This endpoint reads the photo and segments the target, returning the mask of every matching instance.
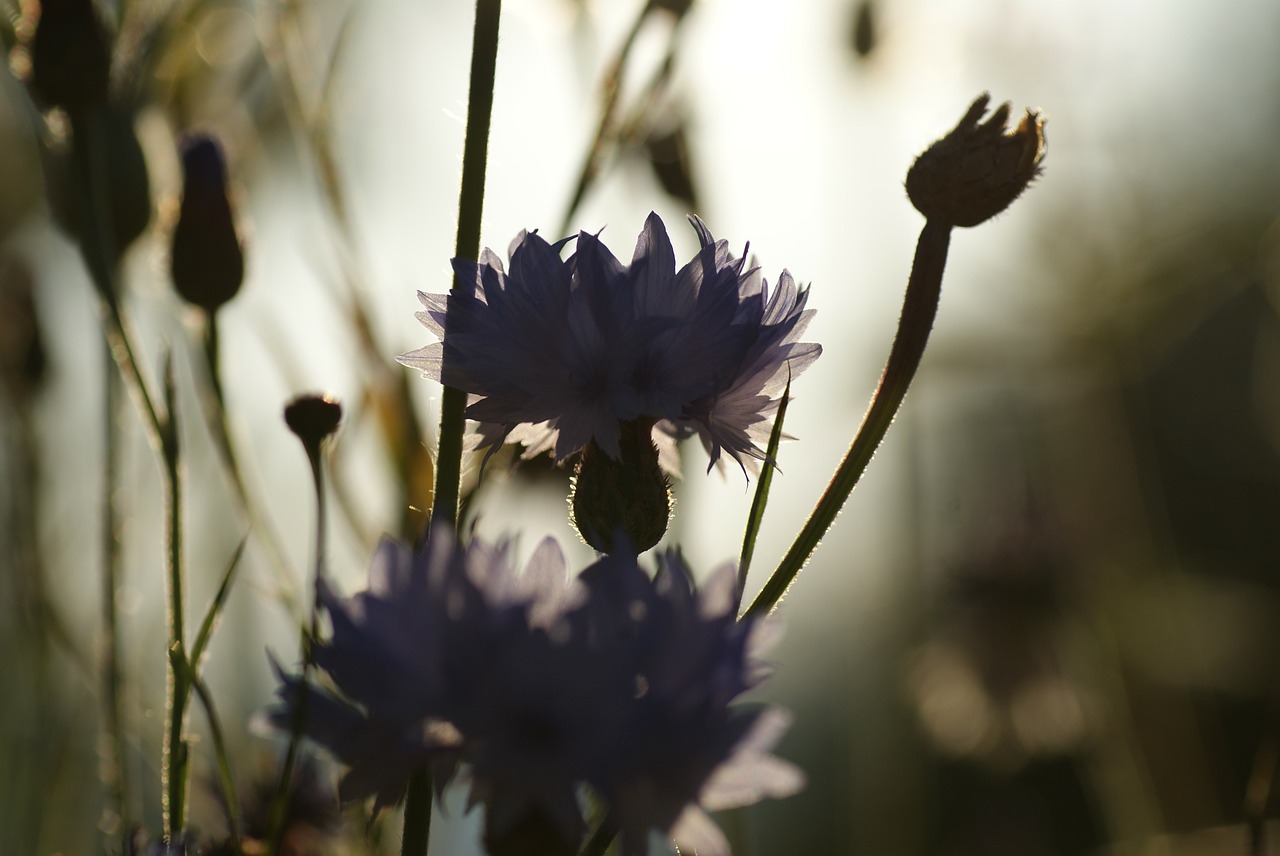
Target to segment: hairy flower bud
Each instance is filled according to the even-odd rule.
[[[63,108],[71,112],[81,112],[100,105],[107,100],[110,65],[110,49],[108,36],[91,0],[42,0],[40,16],[29,46],[31,75],[30,88],[34,97],[42,106]]]
[[[172,240],[171,269],[175,288],[183,299],[212,313],[236,295],[242,283],[244,271],[242,248],[236,231],[227,189],[226,167],[221,147],[213,137],[196,134],[184,141],[182,155],[184,177],[183,196]]]
[[[1002,211],[1017,198],[1040,172],[1045,153],[1044,118],[1038,111],[1028,110],[1014,129],[1006,128],[1012,106],[1007,102],[999,106],[986,122],[979,122],[988,107],[990,96],[984,92],[972,105],[956,127],[917,158],[907,175],[906,188],[913,205],[930,220],[953,226],[975,226]]]
[[[670,514],[669,482],[660,468],[657,449],[651,438],[652,425],[641,420],[622,423],[620,442],[621,458],[615,460],[599,448],[594,441],[587,445],[577,466],[570,503],[574,525],[584,540],[599,552],[610,553],[616,548],[615,537],[618,532],[624,533],[635,551],[641,552],[655,545],[666,532]]]

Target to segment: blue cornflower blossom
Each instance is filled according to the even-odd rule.
[[[322,584],[320,599],[333,624],[332,639],[316,647],[315,658],[334,690],[308,686],[304,733],[348,766],[338,789],[344,801],[374,796],[376,809],[400,800],[413,769],[429,763],[438,790],[457,779],[470,783],[470,803],[486,807],[486,839],[496,842],[531,821],[551,829],[571,852],[586,834],[580,801],[584,785],[605,801],[617,820],[626,856],[645,854],[649,832],[657,830],[705,854],[728,853],[725,839],[703,811],[791,794],[803,784],[799,770],[768,753],[788,722],[780,710],[731,703],[764,676],[753,653],[766,624],[737,620],[733,569],[725,568],[698,592],[679,553],[662,553],[653,579],[626,550],[600,559],[573,580],[558,545],[549,538],[538,547],[521,574],[514,571],[509,543],[457,542],[448,527],[435,527],[425,550],[417,553],[393,540],[384,541],[374,558],[367,590],[344,599]],[[288,730],[299,687],[297,678],[281,674],[280,704],[267,717],[277,729]]]
[[[820,356],[820,345],[798,341],[814,312],[805,309],[808,295],[784,269],[774,288],[695,218],[691,219],[702,246],[695,258],[678,270],[664,223],[651,212],[640,235],[630,265],[625,267],[594,234],[578,234],[575,252],[565,261],[558,255],[569,239],[550,244],[536,233],[521,232],[510,246],[510,272],[488,248],[478,262],[455,258],[453,265],[462,287],[450,295],[418,293],[424,308],[416,317],[442,341],[400,356],[398,361],[471,396],[466,416],[480,423],[482,441],[491,445],[507,440],[526,444],[526,457],[552,450],[559,462],[593,443],[614,460],[623,458],[625,424],[638,424],[647,435],[657,424],[679,437],[697,432],[715,465],[723,452],[747,470],[765,457],[762,448],[785,385]]]

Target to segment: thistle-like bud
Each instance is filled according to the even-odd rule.
[[[617,546],[614,539],[619,532],[625,535],[632,549],[640,553],[655,545],[666,532],[670,515],[670,496],[669,483],[659,464],[658,451],[651,438],[652,425],[641,420],[621,424],[620,459],[611,458],[592,441],[583,450],[576,469],[570,501],[573,522],[582,538],[598,552],[611,553]]]
[[[171,271],[175,287],[181,297],[211,314],[236,295],[242,283],[244,271],[243,255],[227,192],[226,166],[221,147],[215,139],[206,135],[194,135],[183,141],[182,162],[184,175],[183,196],[172,240]]]
[[[303,443],[308,450],[318,449],[322,441],[337,430],[342,414],[341,405],[335,400],[327,396],[308,394],[293,398],[285,408],[284,415],[286,423],[290,429]]]
[[[1012,106],[1007,102],[997,107],[988,120],[980,123],[991,99],[985,92],[972,105],[956,127],[919,156],[907,175],[906,188],[913,205],[930,220],[952,226],[975,226],[1007,208],[1040,172],[1045,153],[1044,118],[1038,111],[1028,110],[1015,128],[1006,128]]]
[[[108,36],[91,0],[42,0],[40,16],[29,46],[31,75],[29,83],[33,97],[44,107],[60,107],[74,114],[102,105],[107,99],[110,65],[110,48]]]

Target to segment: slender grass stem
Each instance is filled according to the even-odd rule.
[[[456,258],[478,259],[487,167],[487,153],[493,101],[501,7],[501,0],[477,0],[472,47],[468,104],[455,250]],[[432,522],[445,522],[452,527],[457,524],[460,493],[462,444],[465,422],[466,392],[446,386],[442,398],[442,412],[432,516]],[[430,835],[431,809],[431,783],[427,767],[421,767],[410,779],[406,796],[401,856],[425,856]],[[455,273],[452,289],[457,290],[463,287]]]
[[[311,441],[303,439],[312,471],[317,511],[314,551],[315,561],[309,617],[300,634],[300,652],[302,670],[291,718],[289,739],[277,786],[270,807],[268,833],[268,855],[273,856],[279,853],[284,836],[293,774],[305,724],[310,674],[314,664],[315,643],[318,636],[319,584],[325,565],[325,533],[326,509],[323,467],[320,438]]]
[[[250,492],[230,426],[220,366],[220,336],[217,313],[207,315],[203,337],[203,348],[210,394],[203,396],[206,423],[216,445],[232,488],[232,492],[257,539],[264,549],[269,563],[275,570],[285,607],[292,612],[296,609],[297,598],[286,582],[290,579],[289,564],[279,537],[262,507]]]
[[[166,566],[168,650],[184,657],[183,642],[183,577],[181,557],[181,514],[179,457],[176,428],[174,424],[172,378],[168,365],[165,370],[165,409],[160,409],[141,372],[136,351],[123,316],[115,274],[115,255],[108,194],[106,147],[101,110],[71,116],[76,173],[84,178],[79,188],[81,204],[80,241],[82,253],[102,306],[109,353],[143,417],[144,428],[162,463],[166,498]],[[185,797],[188,766],[187,748],[183,739],[187,687],[170,659],[166,695],[167,727],[163,741],[161,766],[163,835],[169,842],[177,839],[185,822]]]
[[[492,111],[501,0],[478,0],[473,39],[469,97],[455,251],[456,258],[478,259],[487,163],[487,147]],[[466,393],[446,386],[444,390],[433,519],[456,523],[460,488],[461,455],[465,418]],[[458,291],[462,286],[455,273],[452,290]]]
[[[630,57],[632,49],[647,18],[656,7],[654,2],[646,2],[639,11],[603,78],[601,115],[592,141],[585,155],[575,187],[565,211],[558,235],[563,235],[568,232],[574,215],[600,172],[601,164],[615,134],[615,120],[621,88],[622,76]]]
[[[101,502],[102,528],[102,575],[101,610],[105,637],[101,654],[101,664],[104,699],[105,738],[108,744],[104,765],[103,780],[111,807],[116,815],[122,841],[129,833],[129,781],[125,757],[125,739],[121,704],[122,676],[120,657],[119,613],[117,603],[120,558],[119,541],[120,517],[116,493],[118,486],[117,460],[119,443],[118,402],[120,394],[120,381],[115,369],[109,362],[104,365],[104,466]]]
[[[610,846],[617,835],[619,829],[616,818],[612,813],[607,813],[581,850],[579,856],[604,856]]]
[[[834,520],[860,478],[886,433],[916,373],[936,316],[950,238],[951,226],[930,220],[925,225],[919,238],[897,332],[885,368],[861,426],[843,460],[800,533],[746,613],[749,617],[769,612],[777,605]]]
[[[166,569],[168,600],[169,651],[171,656],[186,661],[184,610],[184,578],[182,556],[182,507],[179,447],[176,426],[171,418],[166,421],[162,441],[165,477]],[[189,773],[189,749],[185,740],[186,705],[190,696],[190,686],[183,671],[175,666],[171,659],[166,706],[169,717],[162,755],[162,782],[164,789],[164,825],[166,840],[176,841],[186,824],[186,792]],[[166,355],[164,374],[165,406],[168,413],[173,414],[175,395],[171,362]]]

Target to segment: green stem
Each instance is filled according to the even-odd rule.
[[[123,838],[129,834],[129,798],[121,699],[122,673],[119,656],[120,642],[117,600],[120,557],[119,536],[120,515],[115,496],[118,485],[117,458],[119,436],[117,416],[120,382],[115,368],[104,363],[104,464],[102,502],[103,570],[101,607],[105,634],[101,663],[105,706],[105,736],[109,747],[103,780]]]
[[[617,835],[619,828],[615,817],[612,813],[608,813],[596,828],[591,837],[584,845],[578,856],[604,856],[610,846]]]
[[[600,171],[600,166],[610,142],[614,136],[614,121],[621,89],[622,75],[638,36],[648,16],[657,7],[654,2],[646,2],[637,15],[603,79],[601,115],[591,144],[586,154],[572,195],[565,211],[558,236],[567,234],[574,216]]]
[[[818,503],[790,548],[746,613],[750,616],[768,613],[779,602],[834,520],[860,478],[890,426],[920,363],[937,311],[950,237],[951,226],[928,220],[919,238],[897,331],[885,369],[861,426],[848,451]]]
[[[488,140],[491,122],[501,8],[501,0],[477,0],[472,47],[468,104],[455,250],[455,258],[478,259],[486,175]],[[460,492],[462,443],[465,426],[466,392],[445,386],[442,398],[442,410],[432,522],[445,522],[452,527],[457,523]],[[411,776],[406,796],[401,856],[425,856],[430,835],[431,809],[431,784],[428,770],[423,766]],[[463,287],[455,273],[452,287],[455,292]]]
[[[181,550],[182,516],[179,450],[176,426],[170,417],[161,438],[165,474],[166,566],[168,585],[168,608],[169,648],[170,654],[185,661],[184,580]],[[187,704],[191,688],[184,674],[171,661],[168,682],[168,695],[166,707],[169,713],[169,726],[162,749],[162,779],[165,789],[163,805],[164,833],[167,840],[176,841],[186,823],[186,790],[189,773],[189,750],[184,737]],[[165,405],[168,413],[174,413],[174,390],[171,364],[167,357],[164,372]]]
[[[279,581],[279,594],[288,610],[293,613],[297,599],[291,585],[285,582],[292,576],[279,538],[268,519],[250,493],[230,427],[220,368],[220,337],[217,314],[207,314],[203,340],[203,347],[210,393],[202,397],[208,429],[213,436],[231,485],[233,493],[259,542],[266,551],[268,560],[275,570]]]
[[[286,829],[287,813],[294,769],[305,724],[310,673],[314,664],[315,644],[318,636],[319,584],[325,565],[325,535],[326,505],[320,443],[304,441],[312,471],[317,507],[317,520],[314,545],[315,567],[308,624],[303,627],[300,636],[300,650],[302,669],[291,717],[289,740],[279,779],[269,812],[268,855],[275,856],[279,853]]]
[[[159,409],[141,373],[134,347],[122,314],[115,274],[114,244],[108,193],[106,145],[101,111],[71,115],[76,174],[82,177],[79,226],[81,250],[104,312],[108,351],[142,415],[149,440],[160,456],[165,476],[166,508],[166,576],[168,592],[168,651],[170,655],[166,697],[169,726],[164,735],[161,766],[163,834],[166,840],[176,840],[185,821],[185,794],[187,774],[187,752],[182,733],[188,688],[171,661],[174,653],[183,657],[183,587],[182,583],[180,482],[177,434],[172,417],[173,409],[172,378],[167,366],[165,376],[166,410]]]
[[[501,0],[477,0],[470,78],[470,88],[455,250],[455,257],[474,260],[479,257],[481,223],[487,162],[487,147],[492,109]],[[451,525],[456,523],[460,489],[461,455],[465,418],[466,392],[446,386],[443,394],[436,488],[433,506],[433,521],[446,521]],[[453,284],[454,292],[464,287],[455,273]]]

